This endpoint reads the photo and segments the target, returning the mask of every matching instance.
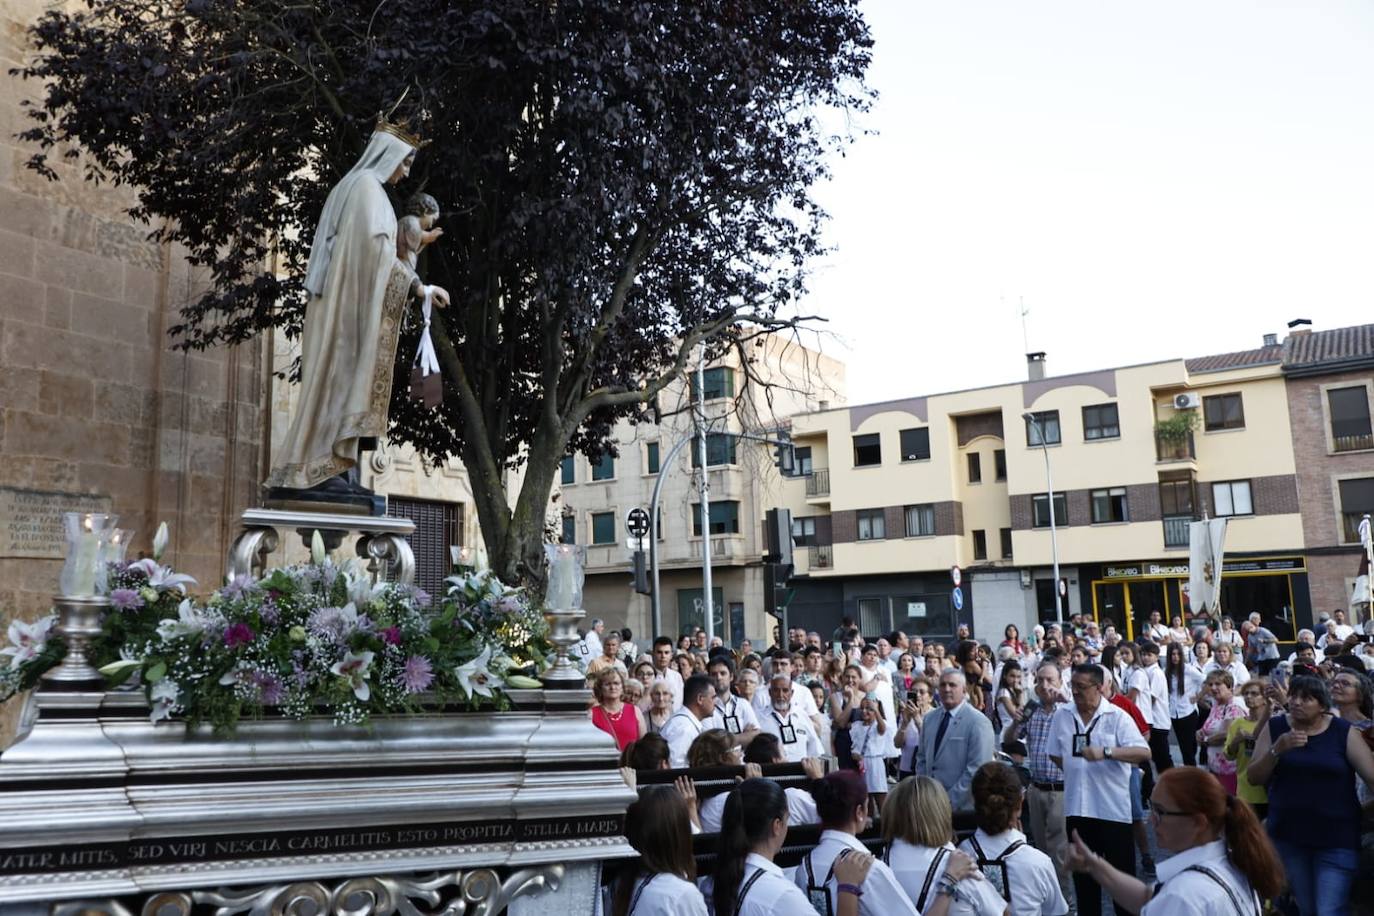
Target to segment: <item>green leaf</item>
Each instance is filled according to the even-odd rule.
[[[166,673],[166,662],[159,661],[152,666],[146,673],[145,678],[149,684],[157,683],[165,677]]]

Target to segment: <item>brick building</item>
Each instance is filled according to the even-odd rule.
[[[1348,607],[1360,552],[1356,527],[1364,513],[1374,513],[1374,433],[1371,429],[1370,406],[1374,401],[1374,324],[1321,331],[1297,329],[1284,341],[1283,366],[1287,392],[1311,601],[1314,613]]]

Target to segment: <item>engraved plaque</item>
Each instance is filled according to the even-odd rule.
[[[15,558],[62,559],[66,553],[62,521],[63,513],[72,511],[109,513],[111,504],[110,497],[0,487],[0,557]]]

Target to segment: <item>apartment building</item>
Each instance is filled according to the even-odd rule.
[[[1056,617],[1053,563],[1057,545],[1064,617],[1080,611],[1135,634],[1153,609],[1166,616],[1187,613],[1188,523],[1205,515],[1229,517],[1222,605],[1238,614],[1258,610],[1285,633],[1311,619],[1288,401],[1278,342],[1268,337],[1261,348],[1188,360],[1179,359],[1059,377],[1045,376],[1045,354],[1029,355],[1027,381],[821,411],[793,418],[793,436],[800,453],[797,476],[783,490],[794,519],[798,574],[788,622],[828,632],[845,612],[869,633],[895,628],[932,637],[948,636],[965,621],[982,637],[997,640],[1008,622],[1022,629]],[[953,595],[952,566],[962,567],[961,602]]]
[[[1318,612],[1348,607],[1360,560],[1358,525],[1364,514],[1374,514],[1374,433],[1371,429],[1371,403],[1374,399],[1374,324],[1321,331],[1300,328],[1291,332],[1284,345],[1283,366],[1298,474],[1297,480],[1312,605]]]
[[[580,454],[565,457],[553,500],[563,542],[587,545],[587,569],[583,606],[613,627],[629,626],[638,639],[657,633],[680,634],[704,625],[703,550],[711,551],[713,631],[735,647],[744,639],[768,642],[775,622],[763,612],[763,521],[766,510],[781,503],[784,485],[774,464],[774,446],[762,441],[788,429],[788,417],[843,402],[844,364],[791,340],[770,335],[749,344],[747,366],[737,351],[708,365],[704,373],[706,468],[709,486],[709,507],[705,527],[701,518],[699,488],[701,465],[691,405],[696,386],[695,374],[666,390],[659,400],[661,423],[618,423],[613,434],[616,453],[592,462]],[[633,507],[650,508],[654,485],[661,475],[657,550],[660,570],[660,620],[654,625],[651,597],[632,591],[626,516]]]

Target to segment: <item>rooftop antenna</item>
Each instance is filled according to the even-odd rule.
[[[1029,311],[1024,304],[1024,298],[1023,296],[1018,299],[1019,314],[1021,321],[1023,333],[1023,352],[1029,352],[1027,321],[1027,317]]]

